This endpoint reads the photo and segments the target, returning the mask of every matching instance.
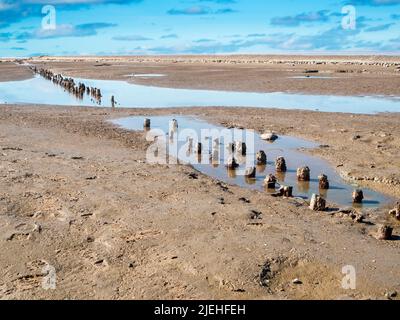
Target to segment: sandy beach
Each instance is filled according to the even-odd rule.
[[[2,230],[0,268],[0,298],[5,299],[345,299],[383,299],[400,290],[400,273],[396,267],[400,259],[400,223],[387,214],[394,204],[363,211],[366,219],[361,224],[336,209],[326,212],[312,212],[305,201],[272,197],[266,193],[228,185],[199,173],[187,165],[153,165],[146,163],[147,142],[144,133],[128,131],[113,126],[108,120],[127,116],[188,115],[227,127],[243,127],[260,132],[273,131],[280,135],[300,137],[317,142],[320,147],[307,152],[327,160],[347,180],[383,193],[396,199],[400,199],[400,113],[367,115],[274,109],[209,107],[205,108],[141,109],[67,107],[35,105],[0,105],[0,225]],[[28,63],[73,77],[129,81],[138,84],[164,87],[255,92],[288,92],[345,95],[400,95],[400,59],[396,57],[326,57],[278,56],[172,57],[41,58],[29,59]],[[10,62],[0,62],[0,81],[22,80],[34,76],[27,67]],[[353,265],[357,271],[357,290],[342,289],[342,267]],[[42,289],[44,265],[54,266],[57,276],[57,289],[48,291]],[[380,222],[392,226],[394,236],[392,241],[379,241],[373,236]],[[128,74],[166,74],[162,77],[127,77]],[[304,80],[292,78],[307,75],[324,77]],[[337,208],[337,204],[329,203],[331,209]]]

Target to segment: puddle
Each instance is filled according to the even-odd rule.
[[[182,107],[206,107],[210,106],[229,107],[251,107],[314,110],[325,112],[338,112],[371,114],[379,112],[400,112],[400,97],[366,97],[315,95],[280,93],[281,92],[269,93],[233,92],[205,90],[171,89],[132,84],[122,81],[81,79],[77,78],[75,82],[81,82],[88,86],[100,88],[103,96],[100,106],[111,107],[111,96],[115,96],[118,107],[159,108]],[[27,80],[8,82],[0,82],[0,103],[16,104],[20,103],[74,106],[99,106],[96,101],[85,95],[83,99],[78,99],[50,81],[44,79],[38,76]]]
[[[351,185],[343,180],[327,161],[297,150],[301,148],[314,148],[319,146],[315,143],[297,138],[286,136],[282,136],[273,143],[263,141],[258,134],[255,134],[253,151],[249,143],[247,157],[234,156],[244,162],[235,170],[228,170],[225,165],[224,159],[227,155],[223,139],[220,139],[220,145],[218,157],[220,164],[215,164],[215,157],[210,164],[210,155],[214,138],[206,137],[203,141],[203,153],[201,157],[193,153],[187,153],[187,138],[200,134],[201,130],[208,129],[224,130],[229,132],[231,137],[235,137],[234,141],[244,141],[244,131],[237,129],[228,129],[210,124],[205,121],[183,116],[160,116],[156,117],[150,117],[152,130],[159,129],[168,132],[170,119],[178,120],[179,128],[173,140],[176,144],[179,151],[172,152],[173,148],[168,137],[166,137],[169,153],[173,155],[183,163],[191,164],[196,169],[202,173],[227,183],[256,190],[264,190],[271,193],[276,192],[265,188],[263,183],[266,176],[273,173],[281,184],[294,187],[294,196],[305,198],[310,198],[313,193],[320,194],[329,201],[342,206],[354,206],[360,208],[375,208],[393,200],[384,195],[364,188],[365,202],[361,205],[353,205],[351,195],[356,185]],[[250,165],[255,166],[255,153],[262,150],[267,154],[267,166],[257,166],[256,179],[249,179],[240,174],[244,170]],[[143,125],[144,117],[130,117],[110,121],[120,127],[130,130],[143,131]],[[311,182],[297,182],[296,169],[307,165],[311,171]],[[277,173],[275,169],[275,159],[280,156],[284,156],[286,160],[288,169],[287,173]],[[318,177],[322,172],[328,176],[331,186],[329,190],[319,190]],[[192,134],[186,130],[191,128]]]

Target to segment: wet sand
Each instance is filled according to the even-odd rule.
[[[244,126],[261,132],[272,129],[278,133],[304,137],[325,145],[311,153],[325,158],[350,178],[376,177],[383,182],[361,179],[360,184],[399,197],[399,155],[400,135],[398,126],[400,115],[381,114],[372,116],[266,109],[235,109],[211,108],[147,110],[35,106],[0,106],[0,217],[3,237],[0,241],[0,298],[30,298],[191,299],[288,299],[385,298],[385,292],[399,290],[397,265],[400,257],[400,224],[387,217],[387,208],[364,212],[368,223],[356,223],[344,214],[314,213],[301,200],[274,198],[267,194],[226,185],[197,173],[188,166],[157,166],[146,164],[145,154],[148,144],[142,132],[130,132],[114,127],[105,120],[133,115],[188,114],[228,126]],[[357,273],[357,291],[341,289],[342,269],[345,265],[355,265]],[[43,291],[41,284],[44,277],[42,269],[46,264],[54,266],[57,274],[57,290]],[[371,236],[380,221],[393,225],[395,237],[393,241],[379,241]],[[271,268],[268,286],[260,286],[260,274],[265,266]],[[302,281],[301,285],[291,283],[296,277]]]
[[[32,77],[33,76],[33,72],[27,68],[23,66],[17,65],[17,64],[13,62],[3,61],[2,62],[0,58],[0,82],[3,81],[15,81],[28,79]]]

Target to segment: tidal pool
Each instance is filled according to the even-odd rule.
[[[262,140],[259,135],[252,131],[236,129],[227,129],[192,117],[180,116],[157,116],[155,117],[148,117],[151,121],[151,131],[143,130],[143,122],[145,117],[131,117],[114,120],[110,122],[124,129],[147,132],[147,136],[163,138],[160,143],[166,146],[166,154],[171,155],[181,163],[189,164],[202,173],[227,183],[271,193],[276,191],[264,188],[263,182],[266,176],[273,173],[277,178],[280,184],[294,187],[294,196],[309,199],[313,193],[320,194],[330,202],[343,206],[352,206],[360,208],[371,208],[378,207],[392,200],[384,195],[364,188],[365,199],[362,205],[353,205],[352,200],[352,192],[358,186],[350,184],[343,180],[327,161],[310,155],[298,149],[317,148],[316,143],[301,139],[288,136],[281,136],[273,144]],[[225,165],[225,157],[230,154],[226,152],[229,136],[232,141],[247,141],[248,154],[244,157],[235,154],[235,158],[241,163],[239,168],[232,170],[227,169]],[[268,161],[266,166],[257,166],[257,174],[256,179],[248,179],[242,173],[249,166],[255,166],[255,153],[261,150],[265,151]],[[307,165],[311,170],[311,182],[297,182],[296,169]],[[203,145],[203,151],[200,157],[193,152],[187,152],[187,142],[189,137],[194,138],[194,142],[201,141]],[[275,169],[275,159],[280,156],[285,156],[288,168],[287,173],[277,173]],[[319,190],[318,177],[322,172],[328,176],[331,186],[329,190]],[[219,145],[218,160],[217,162],[213,151],[213,141],[220,132],[225,133],[225,139],[220,138]],[[179,127],[172,140],[169,134],[169,123],[173,118],[178,121]],[[246,133],[254,136],[254,149],[246,138]],[[215,135],[201,134],[202,130],[215,130]],[[159,159],[164,159],[159,153]],[[210,154],[214,156],[210,161]]]
[[[33,78],[21,81],[0,82],[0,103],[16,104],[20,103],[73,106],[96,106],[111,107],[111,96],[115,96],[118,107],[159,108],[182,107],[206,107],[210,106],[229,107],[253,107],[291,109],[316,110],[324,112],[338,112],[368,114],[372,114],[380,112],[400,112],[400,97],[359,96],[342,96],[295,94],[277,92],[269,93],[234,92],[206,90],[172,89],[131,84],[123,81],[96,80],[75,78],[76,83],[81,82],[88,86],[100,88],[103,96],[100,103],[85,94],[83,99],[78,99],[50,81],[44,79],[39,76]]]

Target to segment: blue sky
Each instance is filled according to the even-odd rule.
[[[127,0],[24,0],[18,1],[0,0],[0,56],[71,55],[122,55],[145,54],[201,54],[286,53],[290,54],[303,53],[326,54],[367,53],[400,54],[400,0],[327,0],[311,1],[289,0],[270,1],[264,0]],[[46,5],[54,5],[56,12],[56,28],[49,30],[42,29],[42,8]],[[347,18],[347,14],[342,12],[342,8],[347,5],[353,5],[356,10],[356,29],[343,28],[342,20]]]

